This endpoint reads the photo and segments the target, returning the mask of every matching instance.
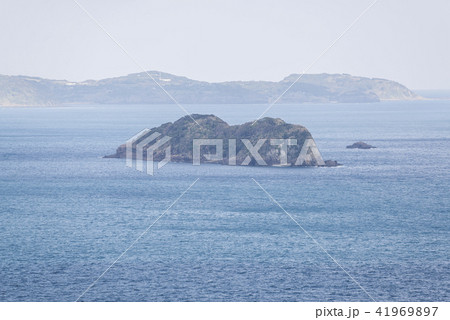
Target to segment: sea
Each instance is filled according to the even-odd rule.
[[[186,115],[177,105],[89,105],[0,108],[0,301],[450,301],[450,100],[425,100],[360,104],[321,104],[275,105],[266,115],[308,127],[324,159],[338,160],[342,167],[289,168],[229,166],[209,164],[168,163],[152,176],[127,167],[123,159],[104,159],[104,155],[113,154],[118,146],[143,129],[174,121]],[[254,120],[266,109],[267,105],[184,105],[188,113],[213,114],[234,125]],[[377,147],[369,150],[349,149],[345,146],[361,140]]]

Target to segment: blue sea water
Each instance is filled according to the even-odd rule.
[[[103,159],[103,155],[114,153],[116,147],[138,132],[184,116],[177,106],[83,106],[44,108],[0,108],[0,301],[75,301],[111,264],[145,230],[198,178],[197,183],[130,249],[81,297],[81,301],[370,301],[369,296],[281,209],[265,193],[254,181],[260,183],[299,224],[377,301],[450,301],[450,174],[450,101],[419,101],[370,104],[276,105],[268,115],[306,126],[311,132],[324,158],[337,160],[344,165],[336,168],[265,168],[210,165],[169,164],[152,176],[127,168],[123,160]],[[265,109],[266,105],[186,105],[191,113],[215,114],[232,125],[253,120]],[[375,150],[349,150],[345,146],[359,140],[375,145]]]

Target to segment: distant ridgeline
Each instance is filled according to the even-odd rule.
[[[195,114],[178,119],[173,123],[166,123],[150,130],[133,143],[127,155],[127,144],[120,145],[115,153],[104,158],[127,158],[136,159],[138,153],[146,160],[146,150],[150,145],[146,146],[144,150],[137,152],[137,146],[148,137],[158,136],[151,144],[156,144],[159,139],[170,136],[171,161],[176,162],[196,163],[195,146],[197,144],[197,152],[200,156],[198,163],[214,163],[231,165],[270,166],[335,166],[340,165],[335,161],[330,160],[324,161],[309,131],[304,127],[300,125],[289,124],[280,119],[264,118],[254,123],[250,122],[231,126],[219,118],[213,115],[204,115]],[[160,161],[167,157],[166,150],[162,148],[153,151],[153,160]],[[210,140],[215,139],[220,142],[220,146],[211,144]],[[220,154],[218,158],[212,159],[211,155]]]
[[[20,76],[8,76],[0,75],[0,105],[7,106],[45,106],[71,104],[161,104],[172,103],[171,99],[162,90],[146,73],[139,73],[96,81],[92,80],[81,82],[71,82],[63,80],[51,80],[34,77]],[[377,102],[381,100],[413,100],[421,98],[404,86],[396,82],[382,79],[358,77],[345,74],[305,74],[277,103],[354,103]],[[277,99],[284,90],[297,79],[299,75],[293,74],[278,82],[262,81],[235,81],[216,83],[203,82],[156,71],[149,71],[155,80],[180,103],[199,104],[224,104],[269,103]]]

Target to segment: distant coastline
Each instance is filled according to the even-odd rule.
[[[360,77],[347,74],[305,74],[299,79],[299,74],[292,74],[278,82],[264,81],[235,81],[215,83],[194,80],[187,78],[157,71],[148,71],[148,73],[137,73],[124,76],[94,81],[72,82],[64,80],[53,80],[35,77],[21,76],[10,76],[0,75],[0,106],[48,106],[82,104],[159,104],[174,103],[171,99],[162,89],[166,90],[179,102],[185,104],[266,104],[275,101],[282,104],[299,103],[371,103],[383,101],[401,101],[420,100],[425,99],[397,82],[385,79]],[[293,86],[277,101],[277,99],[289,85]]]

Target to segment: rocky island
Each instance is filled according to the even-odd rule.
[[[350,145],[345,148],[352,149],[368,149],[375,148],[377,147],[373,146],[361,141],[357,142],[356,142],[351,145]]]
[[[119,146],[114,154],[104,157],[108,158],[125,158],[135,160],[140,154],[143,160],[147,160],[147,149],[157,144],[169,146],[171,162],[184,162],[196,164],[196,153],[198,157],[198,163],[214,163],[230,165],[269,166],[328,166],[332,167],[340,165],[335,161],[331,160],[324,161],[310,132],[304,127],[300,125],[290,124],[278,118],[264,118],[254,122],[248,122],[241,125],[231,125],[214,115],[205,115],[195,114],[183,117],[173,123],[169,122],[155,128],[149,129],[137,138]],[[153,160],[160,161],[167,158],[167,148],[152,149]]]

